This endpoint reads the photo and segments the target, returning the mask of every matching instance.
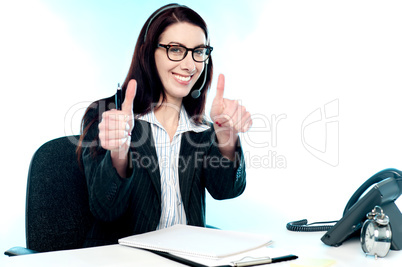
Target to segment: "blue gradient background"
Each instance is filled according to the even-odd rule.
[[[241,137],[248,167],[248,184],[245,193],[237,199],[223,201],[207,200],[207,222],[222,228],[275,234],[275,227],[285,227],[286,222],[307,217],[312,221],[332,220],[341,218],[344,205],[360,184],[379,170],[390,167],[402,169],[401,114],[400,102],[402,63],[402,3],[398,1],[326,0],[220,1],[180,1],[195,10],[205,19],[210,28],[215,74],[207,107],[215,94],[217,73],[226,74],[225,97],[240,100],[253,115],[254,127]],[[123,81],[128,70],[135,43],[142,25],[152,12],[169,1],[17,0],[0,2],[0,49],[1,131],[2,151],[0,189],[1,220],[0,225],[0,251],[16,245],[25,246],[24,210],[27,171],[32,154],[45,141],[65,135],[79,133],[79,123],[85,108],[93,101],[114,94],[117,83]],[[317,116],[307,128],[303,122]],[[315,155],[306,149],[306,144],[315,149]]]

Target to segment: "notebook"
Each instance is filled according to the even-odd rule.
[[[171,227],[142,234],[126,237],[119,240],[119,244],[139,248],[157,251],[167,252],[172,254],[216,260],[236,255],[259,248],[264,247],[272,243],[271,239],[265,235],[261,235],[207,228],[185,225],[176,225]]]

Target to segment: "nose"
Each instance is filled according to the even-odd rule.
[[[192,57],[191,53],[193,52],[191,51],[189,51],[186,56],[181,62],[181,68],[184,70],[188,71],[190,73],[194,73],[196,71],[196,67],[195,62]]]

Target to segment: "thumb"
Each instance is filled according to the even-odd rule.
[[[137,83],[135,79],[131,79],[128,84],[126,89],[124,102],[122,104],[122,109],[120,109],[124,112],[129,113],[133,112],[134,100],[134,99],[136,95],[137,87]]]
[[[223,100],[224,89],[225,83],[225,78],[223,74],[220,74],[218,78],[217,87],[216,97],[215,97],[216,99],[221,101],[222,100]]]

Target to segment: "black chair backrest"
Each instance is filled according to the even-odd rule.
[[[29,169],[27,185],[26,214],[26,236],[27,248],[40,252],[80,248],[83,244],[87,233],[93,221],[92,215],[89,209],[88,192],[85,177],[83,171],[80,167],[75,150],[78,143],[79,136],[67,136],[52,140],[42,145],[35,153],[31,161]]]

